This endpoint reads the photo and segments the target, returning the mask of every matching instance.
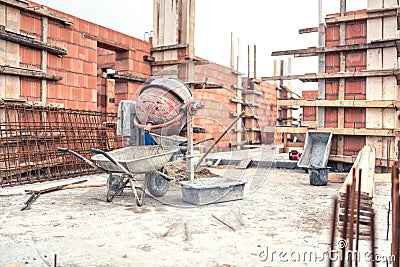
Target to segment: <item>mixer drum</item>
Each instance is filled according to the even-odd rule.
[[[187,85],[178,79],[170,78],[158,78],[143,87],[140,92],[135,106],[137,119],[135,122],[136,127],[145,128],[150,122],[153,126],[149,129],[153,132],[164,135],[178,135],[186,123],[186,116],[185,112],[182,108],[183,104],[192,99],[192,95]]]

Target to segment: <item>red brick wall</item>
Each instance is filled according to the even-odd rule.
[[[194,97],[204,104],[204,108],[196,113],[195,125],[201,126],[206,128],[206,133],[200,134],[196,134],[195,138],[199,140],[210,137],[217,138],[234,119],[233,114],[237,114],[237,104],[231,101],[232,98],[238,98],[236,91],[233,87],[237,85],[237,75],[233,73],[233,69],[213,63],[205,65],[196,67],[195,81],[204,81],[205,77],[211,83],[221,84],[223,88],[217,89],[195,90]],[[255,85],[259,90],[258,98],[251,102],[257,103],[258,107],[251,107],[258,117],[262,120],[261,124],[257,123],[251,127],[243,119],[243,127],[253,128],[257,128],[262,125],[274,126],[276,121],[276,99],[275,86],[264,82]],[[246,140],[250,143],[260,143],[262,138],[262,140],[273,139],[275,133],[259,132],[249,132],[245,136],[242,132],[242,140]],[[236,124],[230,132],[217,144],[217,148],[224,148],[237,144],[237,130]],[[243,84],[247,88],[247,79],[244,79]],[[247,95],[243,92],[243,99]],[[243,104],[242,109],[247,108]],[[279,139],[279,137],[275,137],[275,139]]]
[[[198,118],[194,119],[194,124],[205,128],[207,133],[200,134],[196,134],[195,138],[199,140],[210,137],[218,138],[221,135],[234,119],[231,114],[236,114],[236,103],[231,102],[230,99],[235,98],[236,93],[231,87],[236,84],[236,76],[230,68],[214,63],[210,63],[202,66],[196,66],[195,71],[195,80],[199,81],[203,81],[208,77],[208,82],[220,84],[224,87],[220,89],[215,89],[195,90],[194,94],[194,98],[200,101],[204,105],[204,109],[198,111],[196,115]],[[217,144],[217,148],[226,148],[236,143],[237,137],[236,124],[221,141]]]
[[[307,122],[308,121],[316,121],[316,107],[303,107],[303,121]],[[302,91],[302,99],[309,99],[307,100],[317,99],[318,97],[318,90],[304,90],[306,91]]]
[[[58,14],[68,16],[74,20],[74,24],[69,26],[51,19],[48,20],[48,43],[68,50],[66,56],[61,57],[48,53],[47,73],[64,76],[61,81],[48,81],[47,90],[47,102],[59,103],[68,108],[87,110],[97,110],[98,92],[106,93],[103,88],[107,82],[98,78],[99,70],[107,63],[121,71],[128,72],[134,75],[145,77],[149,77],[151,73],[150,64],[142,59],[144,55],[150,55],[151,43],[121,33],[49,8],[49,10]],[[27,12],[21,12],[21,32],[34,36],[37,40],[41,40],[42,34],[41,17]],[[41,54],[39,50],[32,49],[21,46],[20,51],[20,66],[36,69],[41,69]],[[133,51],[116,54],[114,52],[98,48],[97,43],[94,39],[119,44],[125,47],[131,47]],[[27,79],[21,79],[21,98],[38,102],[40,95],[33,95],[37,90],[33,90],[37,82],[30,86]],[[107,98],[132,99],[135,90],[126,90],[117,97],[109,89]],[[109,103],[109,110],[114,110],[118,102]],[[126,88],[140,87],[140,85],[133,86],[127,81]],[[108,51],[109,58],[105,58],[106,51]]]

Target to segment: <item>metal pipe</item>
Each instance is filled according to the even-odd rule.
[[[333,203],[334,207],[333,208],[332,220],[331,237],[330,249],[331,253],[334,249],[335,243],[336,223],[338,206],[338,197],[336,196],[334,196]],[[333,257],[329,256],[329,267],[332,267],[333,265]]]
[[[194,171],[196,171],[202,162],[205,158],[211,151],[216,145],[226,134],[235,124],[242,116],[245,112],[243,110],[237,117],[228,127],[218,138],[214,143],[200,159],[196,166],[195,165]]]

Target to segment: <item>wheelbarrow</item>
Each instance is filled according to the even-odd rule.
[[[179,148],[156,146],[133,146],[119,149],[109,152],[105,152],[99,149],[91,148],[89,151],[97,154],[91,157],[92,162],[81,155],[67,148],[57,148],[58,151],[67,152],[76,157],[82,160],[94,168],[105,172],[109,174],[107,182],[107,202],[111,202],[115,196],[121,194],[128,182],[135,196],[136,204],[142,206],[146,188],[153,197],[160,197],[166,194],[169,188],[169,182],[170,178],[163,169],[166,163],[169,162],[174,153],[178,152]],[[140,174],[145,174],[144,183],[142,187],[138,185],[136,177]],[[140,197],[137,188],[142,192]]]

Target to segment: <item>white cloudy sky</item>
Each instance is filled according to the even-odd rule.
[[[273,75],[273,60],[278,58],[270,57],[271,51],[306,48],[317,45],[317,33],[299,35],[297,29],[318,26],[318,0],[282,0],[278,1],[252,0],[241,1],[235,0],[196,0],[195,48],[196,55],[217,63],[228,66],[230,62],[230,33],[233,32],[236,38],[240,38],[241,46],[241,71],[247,74],[247,45],[257,44],[257,77]],[[144,33],[152,30],[153,23],[152,16],[153,0],[94,0],[76,1],[54,0],[36,0],[35,2],[48,6],[135,37],[143,39]],[[316,72],[316,60],[299,58],[292,61],[292,74],[300,74],[311,72]],[[340,0],[323,0],[323,13],[338,13]],[[352,10],[366,8],[367,0],[347,0],[347,10]]]

